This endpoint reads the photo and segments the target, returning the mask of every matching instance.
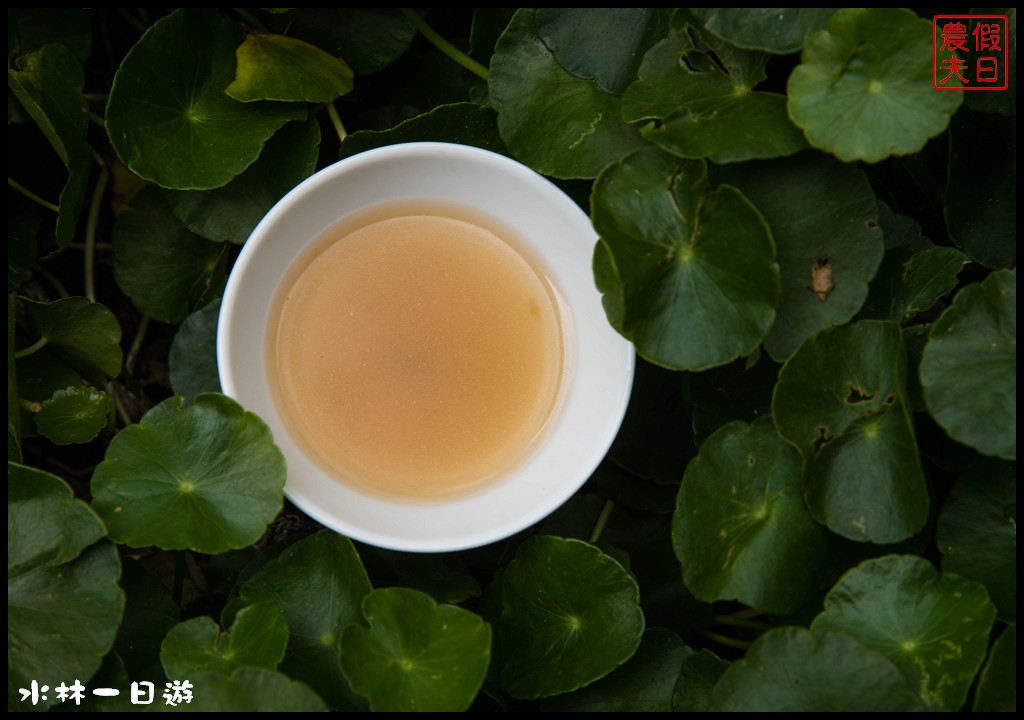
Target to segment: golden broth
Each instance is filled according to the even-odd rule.
[[[289,272],[271,317],[269,358],[276,401],[296,440],[332,474],[371,493],[410,498],[432,498],[470,491],[495,478],[524,457],[539,436],[556,403],[564,362],[563,338],[555,296],[549,282],[483,219],[450,207],[422,202],[380,207],[331,228]]]

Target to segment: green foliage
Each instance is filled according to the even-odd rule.
[[[282,612],[270,603],[258,603],[239,610],[231,629],[221,632],[213,619],[205,616],[191,619],[175,625],[165,635],[161,649],[161,661],[168,678],[186,678],[198,671],[213,671],[229,673],[240,667],[258,667],[274,670],[284,657],[289,631]]]
[[[835,539],[813,519],[804,503],[801,480],[802,466],[800,455],[777,434],[770,418],[765,417],[749,426],[739,422],[724,425],[702,445],[698,456],[687,466],[673,520],[673,542],[683,570],[685,583],[700,600],[737,599],[751,606],[778,613],[794,612],[816,590]]]
[[[975,11],[1009,15],[1010,91],[933,91],[931,10],[807,8],[402,10],[397,8],[20,9],[8,13],[8,708],[68,710],[55,688],[78,680],[88,689],[81,710],[131,710],[131,681],[155,683],[154,711],[334,710],[674,711],[1016,710],[1016,10]],[[536,527],[487,547],[436,556],[359,547],[283,504],[284,464],[263,421],[217,392],[216,333],[221,294],[243,243],[276,201],[320,167],[372,148],[421,140],[461,143],[509,155],[554,181],[590,213],[596,234],[591,271],[610,323],[642,357],[622,431],[584,490]],[[192,703],[161,705],[164,681],[190,680]],[[31,681],[50,689],[32,706]],[[97,687],[117,688],[118,699],[91,695]]]
[[[825,610],[814,620],[812,631],[832,630],[849,634],[890,659],[900,670],[925,705],[931,710],[950,710],[963,706],[970,684],[984,659],[995,609],[982,585],[950,573],[941,573],[921,557],[889,555],[862,564],[847,573],[831,590],[825,601]]]
[[[224,89],[227,95],[242,102],[250,102],[262,100],[329,102],[351,91],[353,74],[351,68],[343,61],[306,42],[282,35],[250,34],[236,51],[237,65],[235,80]]]
[[[363,599],[362,612],[370,628],[350,624],[343,632],[341,666],[354,690],[369,699],[373,711],[463,711],[469,707],[485,678],[490,658],[491,630],[475,613],[450,605],[438,605],[426,593],[404,588],[374,590]]]
[[[574,690],[606,675],[630,657],[639,645],[644,624],[636,582],[619,563],[596,548],[580,541],[546,536],[531,538],[522,545],[501,579],[502,612],[497,628],[496,670],[501,684],[513,697],[524,698],[546,697]]]
[[[748,651],[746,657],[732,664],[715,685],[710,710],[730,712],[768,711],[772,712],[901,711],[917,711],[923,709],[921,703],[906,685],[896,667],[882,655],[842,633],[822,631],[810,632],[796,626],[773,629],[761,636]]]
[[[942,132],[964,98],[959,92],[935,92],[932,87],[932,32],[930,23],[904,8],[840,9],[830,19],[827,27],[805,40],[801,64],[791,74],[787,87],[790,117],[805,131],[811,145],[835,154],[840,160],[878,162],[889,156],[913,153],[922,149],[928,139]]]
[[[281,508],[285,474],[284,461],[264,423],[226,396],[212,393],[197,396],[189,407],[183,396],[172,397],[151,410],[137,424],[125,429],[110,443],[104,461],[96,468],[93,478],[93,506],[105,522],[113,539],[133,547],[154,545],[166,549],[190,548],[204,553],[217,553],[254,543]]]
[[[67,678],[92,676],[111,647],[124,610],[124,594],[117,585],[121,565],[113,544],[103,539],[106,534],[101,520],[82,502],[74,498],[71,489],[60,479],[45,472],[8,462],[8,709],[19,708],[17,688],[28,687],[32,680],[55,687]],[[55,694],[43,706],[56,703]]]
[[[704,161],[682,161],[657,150],[640,150],[607,167],[595,183],[592,199],[593,222],[602,240],[595,252],[595,276],[614,326],[636,345],[638,353],[657,364],[674,369],[703,369],[724,364],[753,351],[767,334],[774,319],[779,292],[778,270],[771,234],[757,209],[736,188],[724,186],[711,190]]]

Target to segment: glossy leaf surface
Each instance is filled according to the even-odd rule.
[[[182,396],[170,398],[149,411],[138,423],[121,431],[110,444],[103,462],[95,470],[92,481],[94,509],[100,514],[115,541],[135,547],[154,545],[167,549],[188,548],[211,554],[254,543],[281,509],[285,471],[284,460],[264,422],[224,395],[210,393],[197,396],[190,406]]]

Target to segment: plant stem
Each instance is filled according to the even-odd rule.
[[[716,624],[758,630],[767,630],[773,627],[771,624],[761,621],[746,619],[730,615],[715,615],[711,618]]]
[[[29,356],[40,350],[47,345],[48,342],[47,337],[43,336],[33,344],[21,350],[14,352],[14,359],[21,359]]]
[[[109,97],[109,93],[104,93],[83,93],[82,97],[88,102],[106,102]]]
[[[478,62],[474,60],[450,43],[425,22],[422,17],[411,8],[401,8],[402,13],[409,19],[420,33],[439,50],[448,57],[483,80],[487,81],[489,77],[489,70]]]
[[[751,642],[733,638],[711,631],[700,631],[698,634],[717,643],[730,647],[740,649],[748,649],[752,644]]]
[[[132,425],[133,422],[119,396],[115,391],[114,385],[113,381],[106,383],[106,391],[108,396],[112,399],[115,412],[117,416],[121,421],[125,427]],[[107,423],[112,426],[111,429],[115,429],[116,423]]]
[[[268,32],[267,28],[261,21],[245,8],[239,8],[232,8],[245,22],[251,26],[264,32]]]
[[[599,515],[589,539],[590,544],[596,543],[600,538],[611,514],[615,506],[614,501],[607,500],[602,509]]]
[[[329,101],[326,105],[326,110],[337,135],[338,135],[339,141],[344,141],[347,136],[347,132],[333,103]]]
[[[89,120],[102,129],[105,129],[105,119],[101,116],[93,111],[89,111],[88,116]]]
[[[38,266],[33,269],[37,273],[51,284],[61,298],[66,298],[70,296],[70,294],[60,280],[50,272],[41,266]]]
[[[95,256],[96,234],[99,216],[100,208],[110,174],[109,167],[103,165],[91,200],[86,228],[85,249],[85,288],[86,296],[91,302],[96,302],[95,283]]]
[[[19,397],[18,402],[21,408],[29,412],[34,413],[41,411],[42,407],[41,403],[34,401],[30,401]]]
[[[25,196],[43,207],[52,211],[59,214],[59,206],[43,199],[20,184],[8,176],[8,185]]]
[[[130,374],[133,372],[137,357],[146,335],[150,321],[150,316],[147,314],[143,314],[133,342],[126,357],[125,364],[125,370]]]

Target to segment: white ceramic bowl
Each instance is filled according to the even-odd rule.
[[[592,278],[591,259],[596,237],[587,215],[556,186],[526,167],[506,157],[473,147],[439,143],[408,143],[368,151],[325,168],[294,188],[267,214],[248,239],[230,275],[220,311],[217,350],[222,390],[267,422],[288,464],[285,494],[296,506],[324,525],[360,541],[397,550],[424,552],[452,551],[489,544],[527,528],[558,508],[586,481],[606,453],[619,428],[629,398],[634,366],[633,347],[609,326]],[[267,334],[274,297],[292,262],[323,232],[347,216],[375,205],[402,200],[432,200],[470,206],[514,231],[545,270],[562,302],[566,368],[559,402],[536,449],[501,478],[468,495],[432,500],[402,500],[370,495],[331,476],[304,453],[277,412],[268,383]]]

